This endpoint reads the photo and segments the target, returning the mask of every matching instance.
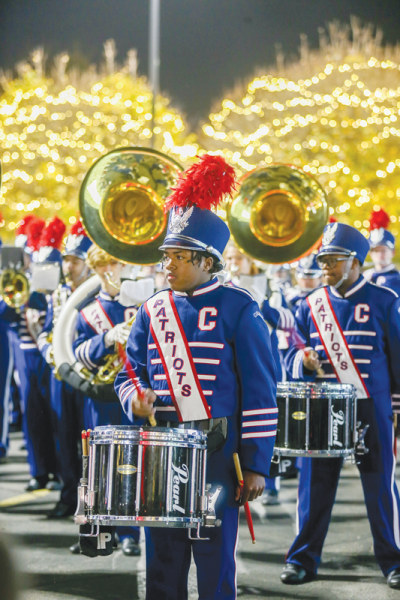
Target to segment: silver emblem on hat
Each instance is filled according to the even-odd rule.
[[[170,232],[177,234],[181,233],[188,225],[189,219],[193,212],[193,206],[184,210],[183,208],[174,208],[171,214],[170,225]]]
[[[370,238],[372,242],[372,243],[376,244],[380,242],[384,239],[384,228],[381,228],[377,229],[373,229],[370,234]]]
[[[66,240],[64,252],[75,250],[79,245],[85,236],[83,234],[79,235],[70,234],[67,238]]]
[[[336,234],[337,229],[338,227],[338,223],[336,222],[329,226],[328,226],[322,237],[322,246],[327,246],[331,244]]]
[[[300,267],[304,269],[310,269],[313,263],[313,256],[312,254],[308,256],[301,258],[299,262]]]

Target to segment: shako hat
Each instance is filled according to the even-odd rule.
[[[387,228],[390,223],[390,217],[384,209],[380,208],[379,210],[373,212],[370,217],[370,236],[369,241],[370,245],[370,249],[380,246],[386,246],[393,250],[395,246],[395,237]]]
[[[165,204],[165,211],[170,210],[169,220],[166,237],[160,250],[166,250],[172,248],[179,248],[189,250],[207,252],[217,259],[219,263],[224,264],[223,253],[230,237],[230,231],[226,224],[211,208],[216,208],[226,195],[231,195],[235,188],[235,171],[221,156],[205,154],[194,164],[181,175],[175,188]]]
[[[70,232],[65,241],[64,248],[62,254],[63,257],[71,255],[75,256],[81,259],[86,260],[89,248],[91,247],[92,243],[90,239],[86,234],[84,227],[81,221],[79,219],[72,227]]]
[[[328,224],[324,229],[322,240],[322,245],[317,256],[322,256],[328,254],[341,254],[347,256],[353,256],[359,260],[362,265],[369,251],[369,242],[359,230],[347,224],[336,222]]]
[[[300,259],[296,268],[296,274],[301,277],[314,278],[322,277],[322,273],[321,269],[318,265],[316,259],[316,253],[312,253]]]

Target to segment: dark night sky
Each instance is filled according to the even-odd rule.
[[[199,118],[206,117],[213,101],[236,82],[250,76],[257,67],[275,62],[275,43],[281,43],[286,56],[295,54],[299,45],[299,33],[307,33],[311,45],[316,45],[318,38],[317,29],[333,19],[348,22],[351,14],[382,27],[386,42],[400,41],[400,0],[161,0],[161,88],[171,96],[175,105],[183,110],[194,125]],[[147,74],[148,36],[148,0],[0,0],[0,66],[4,69],[11,68],[17,62],[28,57],[29,52],[38,45],[44,45],[49,57],[63,50],[82,52],[90,62],[100,62],[102,55],[102,43],[109,38],[115,38],[119,54],[116,60],[123,58],[129,48],[135,47],[138,51],[140,73]]]

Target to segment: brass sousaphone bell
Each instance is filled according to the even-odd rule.
[[[272,165],[258,168],[245,175],[240,181],[240,187],[237,194],[229,204],[227,210],[227,217],[232,236],[241,250],[257,260],[268,263],[279,264],[293,261],[308,253],[318,243],[328,219],[329,211],[325,192],[316,180],[301,169],[291,165],[281,164]]]
[[[116,149],[99,158],[92,166],[86,175],[80,190],[80,211],[83,223],[90,238],[106,252],[120,261],[133,264],[154,264],[160,260],[161,254],[158,249],[162,244],[167,229],[167,216],[164,212],[165,201],[177,181],[179,174],[183,169],[177,162],[160,152],[146,148],[132,147]]]

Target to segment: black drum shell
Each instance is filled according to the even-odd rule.
[[[277,434],[275,444],[275,453],[291,455],[333,455],[348,454],[353,452],[354,440],[354,410],[355,402],[354,391],[350,385],[290,383],[278,385],[278,395],[277,399],[278,415]]]

